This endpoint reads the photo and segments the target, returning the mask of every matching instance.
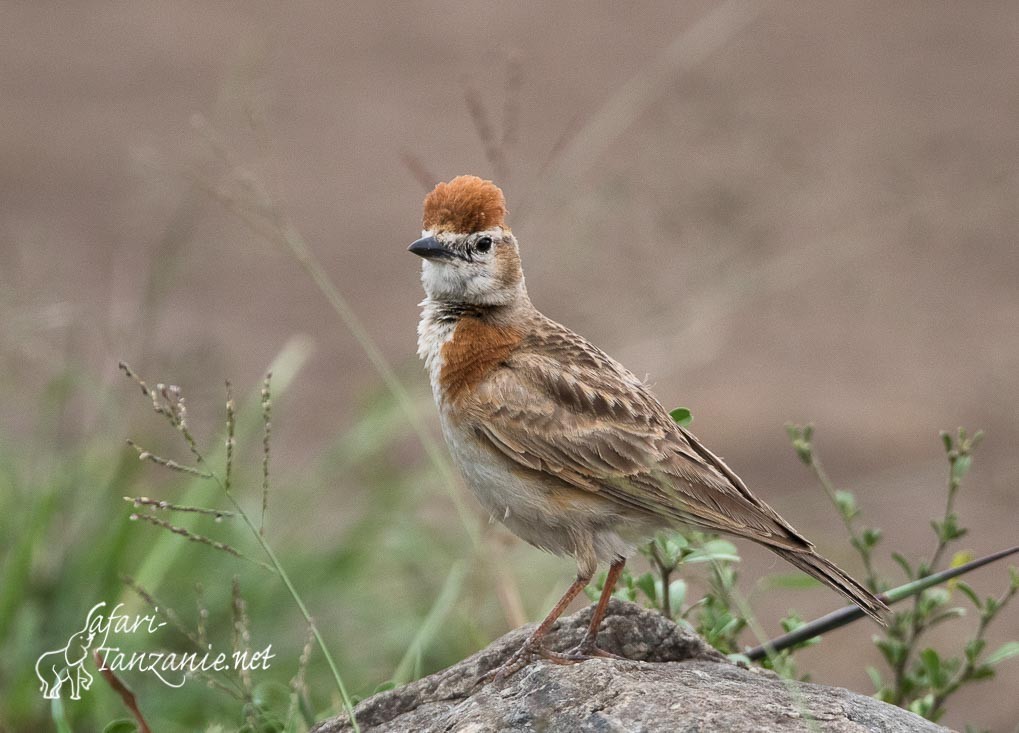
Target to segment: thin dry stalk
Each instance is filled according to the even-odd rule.
[[[139,733],[152,733],[138,706],[136,696],[111,669],[107,668],[105,656],[94,650],[93,656],[99,672],[112,689],[120,696],[125,706],[136,720]]]
[[[713,53],[722,48],[762,13],[765,3],[747,3],[742,0],[729,0],[718,5],[703,17],[679,34],[658,58],[617,89],[602,106],[588,118],[583,126],[562,149],[549,174],[531,189],[531,200],[539,202],[544,211],[555,211],[562,202],[562,192],[576,189],[580,177],[598,163],[604,153],[649,107],[678,75],[697,67]]]
[[[231,488],[233,457],[235,443],[236,415],[231,383],[228,379],[225,384],[226,392],[226,424],[227,434],[225,446],[226,453],[226,457],[224,477],[224,491],[229,494]]]
[[[133,521],[141,520],[162,528],[185,538],[190,541],[208,546],[256,564],[268,570],[273,571],[272,566],[242,553],[233,547],[205,536],[194,533],[187,529],[167,522],[151,514],[141,513],[132,513],[128,518]]]
[[[418,156],[406,150],[401,150],[399,157],[401,162],[411,175],[422,187],[426,192],[431,190],[440,180],[437,176],[432,173]]]
[[[126,362],[120,361],[119,368],[138,385],[144,395],[150,398],[153,410],[158,414],[164,417],[181,435],[199,465],[204,464],[204,459],[187,424],[187,414],[185,402],[180,386],[158,383],[154,388],[150,388],[138,375],[134,373]]]
[[[241,593],[238,576],[233,576],[231,590],[232,606],[233,636],[232,641],[234,655],[246,659],[250,652],[250,619],[247,612],[246,603]],[[241,665],[238,673],[246,699],[250,700],[253,688],[250,672],[245,665]],[[253,715],[249,711],[249,723],[256,724]]]
[[[262,506],[259,533],[264,536],[270,486],[270,454],[271,432],[271,372],[268,372],[264,380],[261,392],[261,401],[263,421],[263,455],[262,466],[263,472],[262,495]]]
[[[153,595],[140,585],[131,576],[121,576],[121,581],[135,592],[157,614],[166,620],[198,650],[205,652],[209,647],[205,629],[208,613],[201,600],[201,585],[195,584],[199,594],[199,609],[198,634],[193,633],[182,621],[173,608],[158,601]],[[201,671],[197,673],[211,686],[224,691],[234,698],[239,700],[244,698],[239,690],[224,684],[207,672]]]
[[[521,94],[523,77],[520,55],[513,51],[507,59],[504,92],[504,103],[502,131],[500,146],[504,153],[512,148],[517,143]]]
[[[469,114],[479,139],[482,144],[486,159],[492,167],[495,176],[500,179],[504,178],[507,171],[499,136],[496,133],[478,91],[466,85],[464,95]]]
[[[207,628],[209,615],[208,609],[204,601],[204,586],[200,583],[195,583],[196,597],[197,625],[197,640],[199,645],[203,648],[208,644]]]
[[[126,443],[138,453],[139,460],[148,461],[166,468],[175,471],[206,479],[211,478],[211,474],[202,471],[193,467],[181,464],[171,459],[167,459],[151,452],[143,448],[130,439],[127,439]]]
[[[194,513],[212,516],[216,522],[225,517],[233,517],[234,513],[230,511],[185,505],[178,505],[162,500],[153,499],[148,497],[134,497],[124,496],[123,499],[137,507],[146,506],[154,510],[164,510],[174,512]]]
[[[299,710],[302,697],[306,699],[308,695],[308,690],[306,680],[306,674],[311,655],[314,647],[314,635],[310,626],[308,635],[300,656],[298,668],[290,683],[291,694],[286,727],[289,731],[291,725]]]

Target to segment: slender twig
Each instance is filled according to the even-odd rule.
[[[812,450],[810,458],[810,467],[825,492],[837,510],[851,539],[853,546],[857,548],[865,568],[865,580],[870,590],[875,592],[879,590],[877,575],[873,565],[872,556],[855,524],[854,517],[843,511],[837,499],[837,490],[816,453]]]
[[[408,151],[404,150],[400,152],[399,157],[401,162],[411,175],[426,192],[431,190],[441,179],[428,169],[420,157]]]
[[[139,708],[134,694],[112,670],[106,666],[105,656],[94,650],[93,656],[99,672],[114,691],[118,693],[125,706],[136,720],[139,733],[151,733],[151,730]]]
[[[840,628],[864,617],[864,611],[857,606],[853,605],[842,608],[808,623],[795,630],[749,650],[744,654],[752,661],[756,661],[772,653],[776,653],[826,632]],[[917,594],[927,589],[1019,552],[1019,545],[986,556],[959,566],[913,581],[881,594],[877,597],[888,604],[893,604]]]
[[[949,697],[976,674],[978,666],[978,655],[966,654],[965,662],[952,679],[943,689],[934,695],[931,705],[931,715],[934,720]],[[1006,606],[1019,590],[1019,586],[1012,585],[996,600],[994,613],[985,611],[981,615],[978,627],[970,643],[982,643],[988,627],[1000,610]]]
[[[531,188],[528,201],[538,202],[544,211],[559,211],[565,191],[576,190],[576,182],[591,168],[598,164],[602,155],[660,96],[679,74],[695,68],[717,51],[724,47],[763,12],[765,3],[747,3],[742,0],[729,0],[715,6],[701,18],[681,32],[659,56],[617,89],[562,146],[546,175]]]
[[[661,613],[668,619],[672,619],[671,599],[669,591],[671,573],[675,570],[676,565],[671,565],[665,562],[658,550],[656,541],[652,540],[650,544],[650,551],[652,559],[661,577],[662,583]]]
[[[226,395],[226,427],[227,433],[225,441],[225,455],[226,453],[224,478],[223,483],[225,492],[229,495],[232,484],[232,476],[233,454],[235,443],[236,415],[231,383],[228,379],[225,383]]]
[[[270,485],[270,454],[271,432],[271,371],[265,375],[261,392],[261,401],[263,421],[263,453],[262,468],[263,472],[262,493],[262,508],[259,529],[260,534],[264,535]]]
[[[936,571],[947,548],[954,538],[946,530],[950,523],[955,524],[954,505],[964,472],[957,471],[957,465],[960,460],[968,460],[972,450],[982,439],[983,433],[979,431],[971,438],[967,438],[964,431],[960,427],[957,444],[953,446],[951,438],[947,433],[942,433],[948,457],[949,467],[947,486],[947,494],[944,511],[940,525],[935,524],[936,542],[930,560],[918,568],[918,574],[922,577]],[[912,612],[909,616],[904,637],[905,651],[892,666],[893,684],[893,693],[892,702],[900,706],[905,700],[907,693],[905,682],[907,670],[917,641],[927,628],[919,612],[921,596],[917,595],[914,600]]]
[[[486,108],[478,92],[473,87],[465,86],[464,96],[470,117],[475,127],[476,133],[482,144],[486,158],[492,167],[494,175],[501,180],[505,177],[506,168],[500,139],[496,134],[491,122]]]
[[[420,413],[403,384],[369,333],[293,224],[274,206],[261,214],[270,221],[252,217],[230,197],[210,186],[209,192],[253,231],[271,243],[284,246],[311,278],[333,309],[350,331],[407,417],[409,423],[422,445],[429,460],[439,473],[442,484],[454,505],[466,533],[474,546],[479,546],[480,538],[474,517],[464,502],[459,489],[461,485],[443,452],[424,424]]]
[[[513,147],[517,141],[520,109],[520,95],[522,83],[522,67],[520,55],[515,52],[511,52],[506,61],[506,73],[504,91],[504,101],[502,125],[502,135],[500,141],[500,146],[504,153]]]

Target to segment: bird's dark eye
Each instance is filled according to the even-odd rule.
[[[491,237],[486,236],[479,239],[475,244],[475,249],[480,253],[485,253],[489,251],[492,247],[493,241]]]

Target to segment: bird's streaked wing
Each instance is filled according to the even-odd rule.
[[[699,443],[692,434],[675,424],[662,406],[636,377],[608,356],[562,326],[548,321],[548,327],[531,333],[504,364],[481,381],[466,407],[472,423],[499,451],[524,466],[553,475],[575,487],[598,493],[626,508],[719,531],[741,535],[779,547],[801,550],[812,546],[766,504],[755,497],[728,467]]]

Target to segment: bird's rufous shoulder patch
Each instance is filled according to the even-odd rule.
[[[465,234],[477,232],[492,228],[505,226],[506,206],[504,196],[500,188],[491,181],[470,175],[462,175],[446,183],[441,181],[424,199],[423,229],[437,232],[444,231]]]
[[[441,349],[443,363],[440,375],[440,383],[447,398],[454,402],[469,393],[508,356],[523,338],[523,334],[516,328],[492,324],[476,318],[466,317],[459,321],[450,340]]]

